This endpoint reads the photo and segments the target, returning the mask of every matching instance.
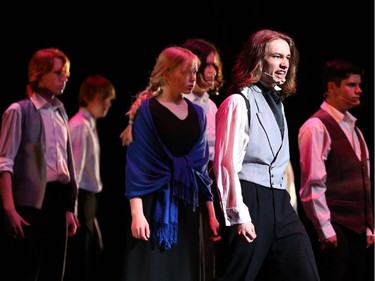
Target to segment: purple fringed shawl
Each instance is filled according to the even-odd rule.
[[[206,132],[206,117],[203,109],[187,100],[186,101],[195,108],[198,114],[199,124],[201,135],[189,154],[182,157],[173,157],[166,147],[164,146],[154,125],[149,106],[149,100],[145,100],[139,109],[133,125],[133,142],[127,147],[126,180],[125,197],[129,199],[151,193],[160,190],[158,199],[154,210],[154,214],[151,232],[152,243],[156,245],[160,250],[166,250],[171,249],[173,245],[177,243],[178,219],[178,200],[180,199],[195,210],[198,205],[198,191],[202,192],[204,196],[213,201],[213,198],[210,187],[212,181],[209,177],[207,171],[207,164],[209,159],[208,146]]]

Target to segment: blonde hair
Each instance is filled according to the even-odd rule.
[[[171,46],[163,50],[159,55],[149,79],[149,83],[146,89],[141,92],[136,96],[135,100],[126,114],[129,118],[129,122],[126,128],[120,135],[120,137],[124,146],[128,145],[133,141],[132,126],[139,108],[145,100],[162,94],[165,83],[164,77],[164,73],[168,71],[172,71],[181,66],[182,71],[181,73],[183,77],[187,75],[196,64],[199,67],[200,62],[197,56],[193,54],[190,50],[176,46]]]

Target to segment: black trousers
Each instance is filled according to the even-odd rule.
[[[242,193],[244,202],[248,207],[257,236],[253,242],[247,243],[240,239],[236,230],[236,226],[227,227],[226,232],[226,252],[225,257],[227,266],[225,270],[225,274],[216,280],[225,281],[247,281],[260,280],[268,281],[272,280],[287,281],[315,281],[319,280],[318,273],[310,241],[304,227],[290,203],[290,197],[287,191],[267,188],[247,181],[241,181]]]
[[[29,207],[16,207],[17,211],[31,226],[24,226],[24,231],[26,238],[23,240],[17,240],[7,235],[2,234],[3,241],[1,250],[3,257],[1,273],[1,280],[18,281],[61,281],[63,278],[65,264],[67,236],[66,207],[67,190],[66,185],[55,182],[47,184],[42,209],[38,209]]]
[[[309,233],[312,243],[320,276],[322,281],[343,281],[356,280],[361,281],[368,280],[365,278],[366,266],[367,262],[366,261],[367,251],[371,251],[366,249],[366,233],[359,234],[339,224],[333,222],[332,224],[337,235],[338,245],[336,249],[328,249],[320,250],[318,238],[315,231],[312,227],[312,225],[308,225],[306,229],[311,229]]]
[[[215,242],[211,240],[211,231],[209,227],[207,209],[203,206],[204,202],[201,203],[202,207],[203,205],[200,219],[202,233],[200,235],[201,239],[202,265],[201,271],[202,273],[201,280],[206,281],[210,281],[214,280],[223,274],[223,270],[225,267],[225,263],[223,253],[223,240],[215,241]],[[225,228],[225,224],[223,214],[221,210],[218,191],[217,189],[215,177],[212,167],[213,162],[209,161],[208,166],[209,175],[213,182],[211,186],[211,190],[213,195],[214,201],[214,205],[216,217],[220,224],[220,235],[222,235],[223,228]]]
[[[78,218],[80,223],[80,227],[74,236],[68,238],[68,247],[66,271],[64,281],[92,281],[99,280],[100,276],[102,249],[103,247],[100,228],[96,216],[97,216],[98,204],[100,193],[90,192],[79,188],[78,199]]]

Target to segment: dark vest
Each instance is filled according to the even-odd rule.
[[[349,141],[339,125],[326,111],[321,109],[312,116],[319,118],[325,126],[332,140],[331,150],[325,163],[327,175],[326,185],[327,187],[326,195],[327,203],[331,213],[331,220],[348,228],[358,233],[363,233],[367,227],[373,230],[374,226],[373,219],[370,183],[367,164],[364,141],[357,132],[359,139],[361,150],[361,160],[359,160]]]
[[[14,163],[14,172],[12,180],[14,199],[16,206],[27,206],[39,209],[42,207],[46,185],[46,162],[44,154],[44,137],[45,133],[41,115],[30,100],[27,98],[18,102],[22,112],[22,133],[20,145]],[[67,186],[68,190],[66,204],[67,211],[74,211],[77,194],[77,190],[70,142],[68,141],[68,166],[71,177],[71,181]],[[65,110],[59,110],[66,122],[67,116]]]

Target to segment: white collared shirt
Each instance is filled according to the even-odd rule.
[[[206,114],[207,120],[207,135],[209,147],[209,161],[213,161],[214,157],[215,143],[215,118],[217,110],[217,107],[215,103],[210,99],[209,95],[206,91],[201,98],[193,93],[192,93],[185,95],[184,96],[194,103],[201,106],[204,110]]]
[[[330,212],[326,201],[325,192],[327,188],[325,184],[326,178],[325,160],[327,160],[331,147],[332,140],[325,126],[319,118],[310,118],[302,125],[299,131],[298,139],[300,155],[301,175],[301,182],[300,193],[301,199],[304,204],[304,208],[306,213],[310,218],[315,217],[315,223],[320,225],[319,239],[323,240],[336,235],[330,221]],[[359,137],[364,140],[362,133],[358,136],[354,131],[356,118],[347,111],[345,115],[327,103],[323,101],[321,108],[330,114],[339,125],[348,138],[355,151],[358,158],[361,159],[361,151],[359,143]],[[370,165],[368,149],[366,145],[366,158],[368,165],[368,173],[370,173]]]
[[[96,127],[96,121],[87,109],[82,107],[69,121],[69,127],[71,139],[76,177],[78,187],[85,190],[96,193],[102,191],[102,183],[100,175],[100,147]]]
[[[44,146],[44,150],[46,165],[47,182],[55,181],[59,181],[67,184],[70,180],[70,174],[68,169],[67,158],[68,130],[67,124],[59,111],[60,107],[63,111],[63,105],[58,99],[54,99],[51,103],[42,98],[39,94],[35,93],[29,98],[41,115],[45,133]],[[2,124],[2,130],[13,132],[9,134],[2,134],[0,141],[0,149],[2,157],[0,157],[0,171],[8,171],[13,173],[14,160],[17,154],[21,140],[22,130],[22,113],[20,105],[16,102],[9,106],[3,115]]]

